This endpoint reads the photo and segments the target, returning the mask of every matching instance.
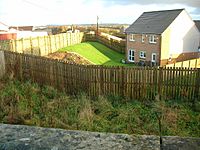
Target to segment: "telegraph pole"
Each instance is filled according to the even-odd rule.
[[[99,33],[99,22],[98,24],[99,20],[99,17],[97,15],[97,30],[96,35],[100,34]]]

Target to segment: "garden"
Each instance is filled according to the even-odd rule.
[[[123,61],[125,58],[125,54],[122,54],[115,51],[97,42],[86,42],[82,43],[71,46],[66,47],[61,49],[57,52],[49,55],[52,55],[49,57],[59,59],[59,57],[56,57],[58,54],[58,53],[63,56],[64,55],[66,55],[66,53],[71,53],[76,55],[72,56],[71,55],[71,59],[78,60],[77,63],[78,64],[88,64],[89,61],[91,65],[92,64],[95,65],[114,66],[133,66],[133,64],[128,64],[122,63],[122,59]],[[77,59],[77,57],[82,57],[81,59],[85,59],[85,63],[79,63],[79,61],[80,59]],[[60,57],[60,59],[63,59],[63,57]],[[54,55],[55,55],[56,55],[55,58]],[[67,58],[65,57],[64,57],[65,59]]]

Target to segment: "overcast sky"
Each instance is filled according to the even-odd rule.
[[[98,14],[100,23],[118,23],[122,24],[126,23],[130,24],[134,22],[144,11],[152,11],[161,10],[176,9],[185,8],[192,18],[196,20],[200,20],[200,0],[0,0],[0,22],[10,25],[35,25],[58,24],[87,24],[96,23],[96,17]]]

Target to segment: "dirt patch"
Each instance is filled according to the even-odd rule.
[[[45,57],[53,59],[61,60],[70,64],[75,64],[88,65],[92,65],[92,62],[88,61],[90,60],[87,60],[79,55],[75,53],[63,52],[54,52],[56,53],[52,53]]]

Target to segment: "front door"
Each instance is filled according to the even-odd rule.
[[[154,64],[156,61],[156,53],[152,53],[152,60],[151,60]]]

